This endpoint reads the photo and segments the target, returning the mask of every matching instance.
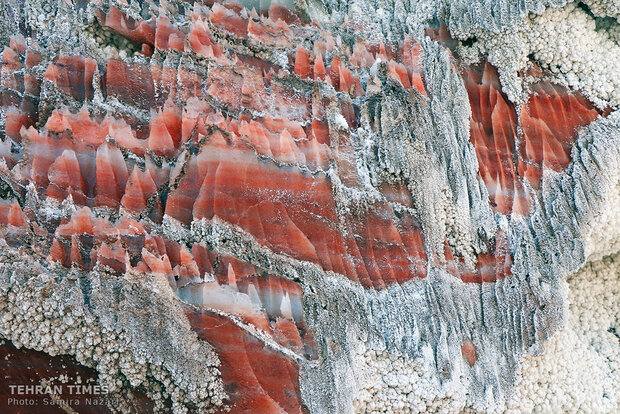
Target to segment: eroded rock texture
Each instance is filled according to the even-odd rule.
[[[570,164],[571,152],[578,129],[589,124],[599,116],[599,112],[577,92],[570,92],[566,88],[542,81],[534,83],[531,88],[531,95],[523,105],[518,115],[515,106],[502,94],[497,72],[489,63],[485,63],[483,69],[475,66],[467,69],[464,75],[472,109],[471,141],[476,149],[481,175],[488,189],[491,202],[495,210],[503,214],[514,213],[528,215],[530,207],[530,201],[523,186],[530,186],[535,190],[540,190],[543,172],[547,170],[561,172]],[[521,134],[516,130],[520,126]]]
[[[610,201],[619,187],[620,123],[612,101],[597,106],[532,60],[519,74],[525,99],[513,102],[504,91],[497,69],[482,56],[475,63],[444,25],[464,39],[482,30],[499,30],[540,8],[523,7],[495,21],[463,13],[459,2],[412,6],[396,2],[364,16],[370,2],[272,2],[29,1],[1,1],[1,84],[0,203],[0,334],[16,346],[75,357],[78,363],[96,369],[101,385],[126,399],[121,409],[108,404],[102,410],[134,410],[138,402],[153,400],[153,410],[182,412],[299,413],[501,410],[512,394],[524,354],[540,352],[546,340],[564,324],[565,300],[562,278],[583,265],[593,229],[616,220]],[[614,245],[618,232],[614,227],[606,243]],[[70,409],[91,413],[84,405]]]

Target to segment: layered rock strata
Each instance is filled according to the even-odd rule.
[[[579,89],[557,75],[556,67],[539,58],[517,68],[495,62],[487,44],[489,33],[506,30],[547,6],[563,6],[565,1],[504,7],[504,1],[489,2],[500,12],[477,17],[475,4],[422,2],[419,6],[391,2],[371,16],[368,2],[255,2],[19,1],[1,1],[3,50],[0,71],[1,182],[0,225],[0,334],[14,345],[53,355],[68,354],[99,373],[99,382],[122,397],[138,387],[158,410],[180,412],[394,412],[503,410],[514,394],[523,357],[542,352],[545,342],[566,323],[565,277],[582,267],[588,255],[615,253],[620,146],[617,96],[606,88]]]

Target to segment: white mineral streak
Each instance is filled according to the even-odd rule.
[[[610,190],[608,193],[604,208],[593,218],[591,227],[588,231],[585,240],[586,254],[589,260],[596,260],[600,258],[620,251],[620,219],[620,181],[614,186],[610,186]]]
[[[522,413],[615,413],[620,411],[620,349],[618,345],[620,328],[620,253],[587,264],[578,272],[568,277],[568,289],[569,313],[567,326],[547,341],[543,355],[525,357],[519,380],[506,405],[500,407],[495,411],[513,414]],[[401,355],[395,355],[385,351],[365,348],[364,343],[358,343],[353,353],[353,368],[356,374],[357,393],[353,401],[354,412],[361,414],[382,413],[451,413],[476,412],[466,401],[458,383],[452,383],[443,395],[437,395],[436,390],[440,388],[435,379],[428,375],[428,368],[423,367],[421,360],[415,361]]]

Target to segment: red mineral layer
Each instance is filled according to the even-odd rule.
[[[520,121],[523,131],[523,135],[519,148],[519,159],[518,168],[519,174],[530,182],[535,189],[539,189],[543,170],[547,168],[557,172],[564,170],[569,165],[572,146],[576,138],[578,129],[589,124],[598,117],[599,113],[590,102],[577,92],[572,92],[561,86],[543,82],[539,82],[532,86],[533,93],[520,113]]]
[[[299,389],[299,369],[298,364],[286,356],[277,352],[244,331],[227,318],[211,312],[187,312],[190,323],[200,338],[210,343],[215,349],[221,362],[222,379],[229,399],[230,412],[264,414],[285,412],[290,413],[300,413],[304,412]]]
[[[127,16],[116,7],[111,7],[107,14],[102,13],[98,13],[98,17],[102,25],[133,41],[138,44],[145,43],[152,46],[155,41],[155,22],[152,21],[148,22],[141,20],[136,20]]]
[[[16,35],[11,38],[9,47],[4,48],[2,60],[0,67],[0,104],[6,115],[5,126],[6,136],[19,143],[21,139],[19,132],[22,126],[27,128],[35,124],[38,118],[36,97],[40,92],[41,77],[33,68],[41,62],[41,55],[36,45],[27,46],[25,39],[22,35]],[[10,157],[3,157],[10,168],[16,161]]]
[[[70,194],[77,204],[115,208],[121,205],[129,211],[140,213],[146,208],[147,202],[165,181],[167,170],[157,167],[143,169],[126,164],[118,147],[143,155],[146,146],[156,155],[172,156],[179,151],[180,143],[195,138],[194,132],[209,134],[206,125],[213,124],[228,132],[228,139],[219,132],[210,135],[200,154],[191,156],[184,177],[168,196],[165,213],[187,225],[194,219],[219,217],[240,226],[262,242],[279,252],[310,261],[359,281],[366,286],[379,288],[415,277],[424,277],[426,256],[422,235],[415,219],[406,215],[397,221],[387,204],[378,203],[365,216],[353,215],[348,220],[353,235],[345,239],[336,228],[337,217],[329,183],[322,174],[311,176],[294,167],[277,166],[271,162],[257,160],[254,150],[281,162],[305,165],[314,168],[326,165],[331,150],[312,136],[309,140],[298,122],[266,115],[260,122],[228,120],[213,112],[202,100],[193,99],[182,113],[168,101],[161,111],[152,113],[149,136],[144,140],[137,139],[128,124],[109,118],[99,122],[92,120],[85,110],[76,115],[61,111],[54,112],[46,124],[47,133],[39,134],[32,128],[21,133],[32,153],[30,177],[47,189],[47,195],[60,201]],[[352,174],[346,181],[358,186],[354,169],[347,160],[342,166]],[[341,141],[341,153],[350,152],[350,143]],[[250,72],[260,76],[260,72],[250,71],[242,76],[241,91]],[[113,136],[117,145],[104,141],[107,134]],[[56,242],[55,255],[63,251]],[[344,73],[339,66],[339,81]],[[265,198],[269,193],[277,196]]]
[[[240,16],[233,10],[223,6],[216,2],[212,7],[212,10],[209,16],[212,23],[231,33],[240,38],[248,38],[248,21]]]
[[[514,106],[501,90],[497,70],[487,62],[482,65],[470,66],[463,73],[472,111],[470,138],[477,155],[481,176],[487,186],[492,207],[502,214],[516,213],[522,215],[528,214],[532,201],[524,186],[525,181],[535,190],[539,190],[545,169],[561,172],[569,165],[571,149],[580,128],[589,124],[599,116],[599,112],[581,94],[541,80],[531,86],[532,93],[518,115]],[[518,123],[523,131],[520,137],[517,133]]]
[[[398,228],[392,223],[393,211],[386,205],[377,205],[377,211],[369,210],[364,217],[351,216],[350,223],[353,234],[346,239],[337,229],[337,214],[329,182],[322,174],[311,176],[294,167],[278,167],[271,162],[258,160],[253,152],[244,147],[232,148],[215,137],[203,146],[202,152],[190,160],[185,177],[180,182],[178,188],[170,193],[165,213],[188,225],[193,219],[212,218],[216,217],[240,226],[262,243],[277,251],[299,259],[318,263],[326,269],[344,274],[369,286],[380,287],[416,276],[424,277],[425,272],[423,263],[426,259],[420,230],[412,217]],[[287,132],[287,143],[291,139]]]
[[[50,63],[44,75],[44,78],[54,82],[64,92],[72,95],[75,99],[82,100],[88,99],[89,100],[93,98],[94,90],[92,82],[94,73],[98,70],[96,61],[91,58],[83,58],[79,56],[72,56],[60,55],[54,62]]]
[[[200,97],[205,92],[199,88],[177,88],[181,70],[110,60],[104,70],[105,93],[127,103],[152,108],[147,136],[138,134],[128,122],[107,117],[102,120],[91,119],[85,109],[76,115],[55,110],[42,131],[22,128],[21,133],[30,157],[15,173],[22,184],[31,179],[45,190],[45,196],[61,201],[70,195],[78,205],[119,209],[141,216],[149,208],[148,217],[160,223],[163,212],[187,225],[196,219],[217,217],[239,226],[275,252],[321,265],[324,269],[341,273],[367,287],[380,288],[426,275],[426,254],[423,236],[416,218],[404,214],[397,219],[389,204],[377,202],[369,211],[344,217],[348,233],[341,233],[330,181],[321,173],[311,175],[296,166],[324,168],[331,162],[338,163],[343,182],[354,187],[360,185],[353,162],[353,144],[346,133],[330,148],[330,129],[325,121],[327,101],[309,100],[275,80],[273,69],[267,77],[262,66],[246,61],[216,66],[210,70],[205,84],[208,95],[232,109],[266,112],[264,117],[255,119],[243,113],[237,120],[226,117]],[[322,62],[326,51],[333,51],[337,42],[326,32],[323,40],[316,40],[312,54],[301,46],[296,49],[293,67],[301,77],[319,74],[339,90],[356,96],[363,93],[359,79],[350,67],[370,66],[377,58],[388,62],[389,75],[406,88],[417,87],[424,94],[419,44],[408,39],[401,45],[356,43],[348,55],[333,55],[327,67]],[[514,166],[506,172],[495,166],[513,155],[515,111],[503,97],[493,73],[487,70],[477,83],[488,89],[497,110],[487,115],[480,104],[473,115],[486,140],[494,138],[494,129],[507,132],[503,152],[487,154],[489,171],[482,171],[486,183],[493,176],[500,176],[494,193],[490,187],[492,201],[503,207],[516,192],[516,211],[526,211],[527,200]],[[127,268],[121,259],[126,249],[115,241],[98,245],[82,257],[75,252],[80,239],[54,240],[51,258],[66,265],[90,266],[103,261],[119,272]],[[445,250],[455,276],[467,282],[490,282],[509,274],[509,254],[494,259],[492,245],[489,253],[479,255],[477,270],[465,270],[461,259],[453,258],[450,249]],[[189,35],[189,44],[217,45],[197,15]],[[166,259],[161,253],[149,252],[149,263],[139,261],[140,251],[130,254],[135,265],[167,271]],[[176,29],[163,17],[156,22],[157,46],[163,49]],[[411,206],[411,197],[406,189],[383,186],[381,190],[393,201]],[[339,98],[337,104],[351,129],[356,127],[355,110],[350,100]],[[79,97],[82,77],[73,83],[50,73],[50,79]],[[147,153],[176,160],[177,169],[152,163]],[[145,159],[146,168],[124,159],[121,151],[130,151]],[[243,19],[236,7],[216,7],[209,17],[233,13]],[[173,104],[180,90],[191,94],[184,109]],[[172,184],[167,198],[153,198],[166,183]],[[185,154],[183,143],[200,146],[200,153]],[[484,142],[476,146],[479,157],[484,155]],[[301,125],[312,113],[312,121],[304,129]],[[473,142],[482,141],[472,132]],[[153,90],[161,90],[156,100]],[[177,183],[181,169],[185,174]],[[66,62],[83,61],[65,58]],[[272,158],[265,161],[256,155]]]
[[[480,174],[488,189],[491,206],[500,214],[529,215],[533,193],[528,189],[529,185],[534,192],[540,190],[544,170],[562,172],[570,163],[571,150],[580,129],[593,121],[600,115],[604,116],[608,111],[599,111],[577,91],[572,91],[562,86],[541,80],[529,85],[530,95],[519,113],[501,89],[497,69],[485,60],[482,64],[466,66],[462,72],[472,111],[470,126],[470,139],[475,148],[480,170]],[[428,29],[427,34],[453,50],[457,46],[444,25],[437,29]],[[542,78],[542,71],[537,67],[529,74]],[[519,126],[522,132],[517,132]]]

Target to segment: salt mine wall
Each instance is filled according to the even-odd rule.
[[[19,413],[272,413],[577,412],[612,413],[620,411],[620,51],[620,7],[612,0],[565,1],[561,0],[232,0],[216,1],[94,0],[0,0],[0,357],[0,412]]]

